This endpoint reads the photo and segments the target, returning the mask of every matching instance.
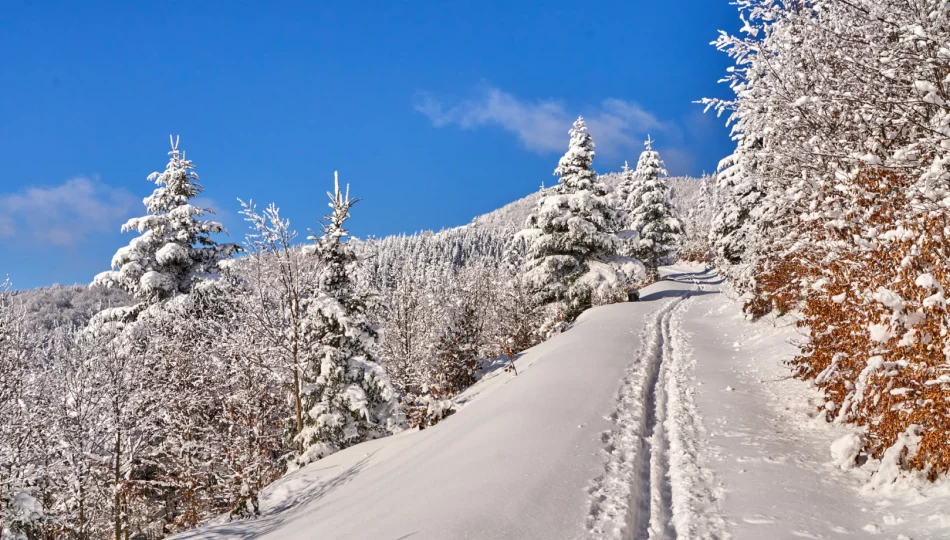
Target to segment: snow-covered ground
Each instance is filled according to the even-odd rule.
[[[916,540],[950,538],[950,483],[943,481],[936,484],[907,478],[884,487],[868,481],[877,463],[872,461],[857,469],[841,470],[829,449],[835,441],[854,432],[854,427],[828,424],[817,411],[823,401],[815,387],[789,377],[789,369],[783,364],[797,352],[794,343],[803,341],[798,329],[788,320],[766,320],[753,324],[743,320],[738,305],[721,295],[693,299],[676,323],[685,335],[683,349],[691,349],[695,370],[687,379],[696,388],[695,399],[706,429],[703,435],[707,465],[721,484],[720,512],[733,539],[820,538],[904,538]]]
[[[782,362],[794,353],[795,328],[743,321],[736,304],[719,291],[718,277],[696,269],[668,268],[668,279],[643,290],[641,302],[605,306],[585,312],[573,328],[518,357],[518,376],[497,369],[458,398],[461,410],[435,427],[358,445],[287,476],[265,490],[261,518],[207,526],[180,538],[413,539],[750,538],[862,538],[879,534],[884,538],[950,538],[950,497],[939,494],[946,486],[926,486],[926,494],[909,487],[886,497],[860,489],[867,481],[867,471],[843,470],[834,463],[828,447],[848,430],[813,418],[817,394],[804,383],[790,379]]]

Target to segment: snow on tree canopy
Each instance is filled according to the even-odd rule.
[[[529,217],[524,230],[519,235],[528,242],[526,265],[526,279],[539,290],[541,302],[555,306],[555,316],[570,321],[591,305],[594,292],[605,287],[615,287],[625,282],[642,269],[637,261],[614,261],[621,245],[620,239],[611,232],[616,213],[606,200],[607,190],[592,168],[595,145],[582,118],[578,117],[569,133],[571,137],[568,151],[560,160],[554,174],[560,176],[558,185],[542,194],[536,213]],[[591,263],[596,261],[620,263],[615,265],[598,265],[597,272],[591,272]]]
[[[595,153],[595,145],[591,136],[587,131],[587,127],[582,117],[578,117],[569,133],[571,137],[568,151],[560,159],[554,175],[560,177],[559,182],[562,191],[572,193],[582,190],[600,191],[599,195],[603,195],[606,191],[602,183],[598,181],[596,172],[592,168],[592,164]]]
[[[634,174],[639,178],[646,180],[658,179],[661,176],[668,176],[664,163],[660,157],[658,152],[652,149],[653,140],[649,136],[644,143],[645,149],[640,156]]]
[[[199,218],[213,211],[188,203],[203,191],[192,163],[179,148],[178,138],[171,141],[170,159],[164,172],[154,172],[147,178],[159,186],[143,202],[148,213],[144,216],[131,219],[123,225],[122,232],[137,231],[140,235],[118,250],[112,260],[113,269],[95,276],[94,284],[123,288],[141,302],[155,303],[177,295],[189,293],[196,280],[218,275],[220,269],[218,263],[234,254],[239,248],[234,244],[217,244],[211,235],[227,231],[220,222]]]
[[[304,451],[292,466],[301,466],[363,441],[384,436],[400,429],[397,397],[383,368],[375,357],[378,329],[368,320],[369,296],[357,288],[352,276],[357,258],[344,240],[348,234],[344,226],[352,206],[360,199],[350,199],[348,185],[345,194],[340,191],[338,177],[335,177],[334,193],[329,193],[331,213],[324,216],[321,237],[311,236],[315,243],[306,250],[318,257],[320,270],[315,297],[308,306],[306,331],[313,339],[316,361],[305,378],[303,394],[305,408],[304,427],[298,438],[304,447]]]
[[[648,137],[645,143],[645,149],[641,154],[635,171],[631,189],[624,206],[628,216],[628,228],[639,231],[639,239],[636,252],[639,257],[646,262],[651,273],[656,277],[660,263],[675,252],[683,230],[682,224],[674,215],[674,210],[670,198],[670,185],[659,176],[668,176],[658,152],[652,149],[652,140]]]

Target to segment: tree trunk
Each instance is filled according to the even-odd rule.
[[[299,354],[299,342],[300,338],[299,334],[300,322],[300,303],[299,298],[295,297],[293,301],[293,335],[292,350],[294,389],[295,408],[296,418],[296,431],[295,436],[299,436],[303,429],[302,406],[300,373]],[[297,439],[297,447],[298,455],[303,455],[303,442]]]
[[[122,540],[122,521],[120,484],[121,476],[120,460],[121,456],[121,433],[119,430],[116,434],[114,453],[114,498],[113,502],[114,508],[114,534],[115,540]]]

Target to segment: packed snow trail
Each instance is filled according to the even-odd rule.
[[[596,480],[592,493],[590,525],[592,538],[627,539],[717,538],[722,536],[723,522],[718,517],[712,476],[703,469],[695,440],[701,431],[686,379],[690,367],[680,349],[687,349],[678,326],[679,316],[690,297],[709,294],[720,281],[710,273],[676,274],[667,275],[668,280],[690,283],[694,286],[656,311],[641,332],[641,348],[628,368],[614,415],[617,427],[605,435],[606,472]]]
[[[458,398],[459,411],[434,427],[357,445],[292,473],[265,489],[261,499],[262,518],[227,523],[226,518],[180,537],[192,539],[240,538],[433,540],[478,539],[611,540],[861,538],[883,532],[886,538],[949,538],[950,517],[939,510],[949,500],[910,494],[902,499],[871,498],[858,492],[864,478],[854,471],[841,471],[831,462],[827,446],[847,429],[811,419],[813,390],[800,381],[790,380],[783,364],[795,351],[787,342],[795,330],[742,320],[738,304],[719,292],[720,280],[710,272],[671,268],[665,280],[644,289],[640,302],[605,306],[586,311],[569,331],[525,352],[516,360],[519,376],[496,369]]]

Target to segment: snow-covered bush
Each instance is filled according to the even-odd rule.
[[[4,506],[3,520],[0,524],[0,540],[31,540],[43,538],[43,527],[46,520],[46,516],[42,505],[33,495],[31,490],[23,490],[5,500],[0,502]]]
[[[920,437],[914,453],[900,457],[905,467],[925,470],[932,477],[950,470],[950,405],[947,398],[950,393],[950,339],[946,325],[950,314],[943,291],[950,285],[950,217],[941,212],[916,212],[910,195],[913,180],[890,172],[875,170],[861,173],[851,182],[837,184],[836,190],[846,189],[853,198],[850,211],[840,216],[832,229],[826,221],[812,224],[824,238],[815,248],[797,258],[801,269],[794,276],[805,300],[802,312],[804,325],[809,329],[810,341],[793,363],[800,378],[813,379],[827,397],[825,408],[830,419],[856,423],[866,429],[866,451],[874,458],[880,458],[912,425]],[[840,249],[851,243],[851,249]]]
[[[317,360],[313,333],[305,332],[308,306],[315,295],[317,284],[317,259],[295,244],[297,234],[288,220],[281,216],[279,208],[272,203],[260,213],[252,202],[240,201],[243,215],[251,228],[245,237],[244,248],[246,256],[236,261],[233,267],[234,274],[243,280],[243,285],[234,290],[245,313],[243,328],[255,344],[254,351],[261,364],[273,370],[277,374],[286,390],[290,410],[284,424],[287,440],[296,440],[304,428],[303,381],[304,374]],[[296,443],[298,455],[304,450],[299,439]]]

